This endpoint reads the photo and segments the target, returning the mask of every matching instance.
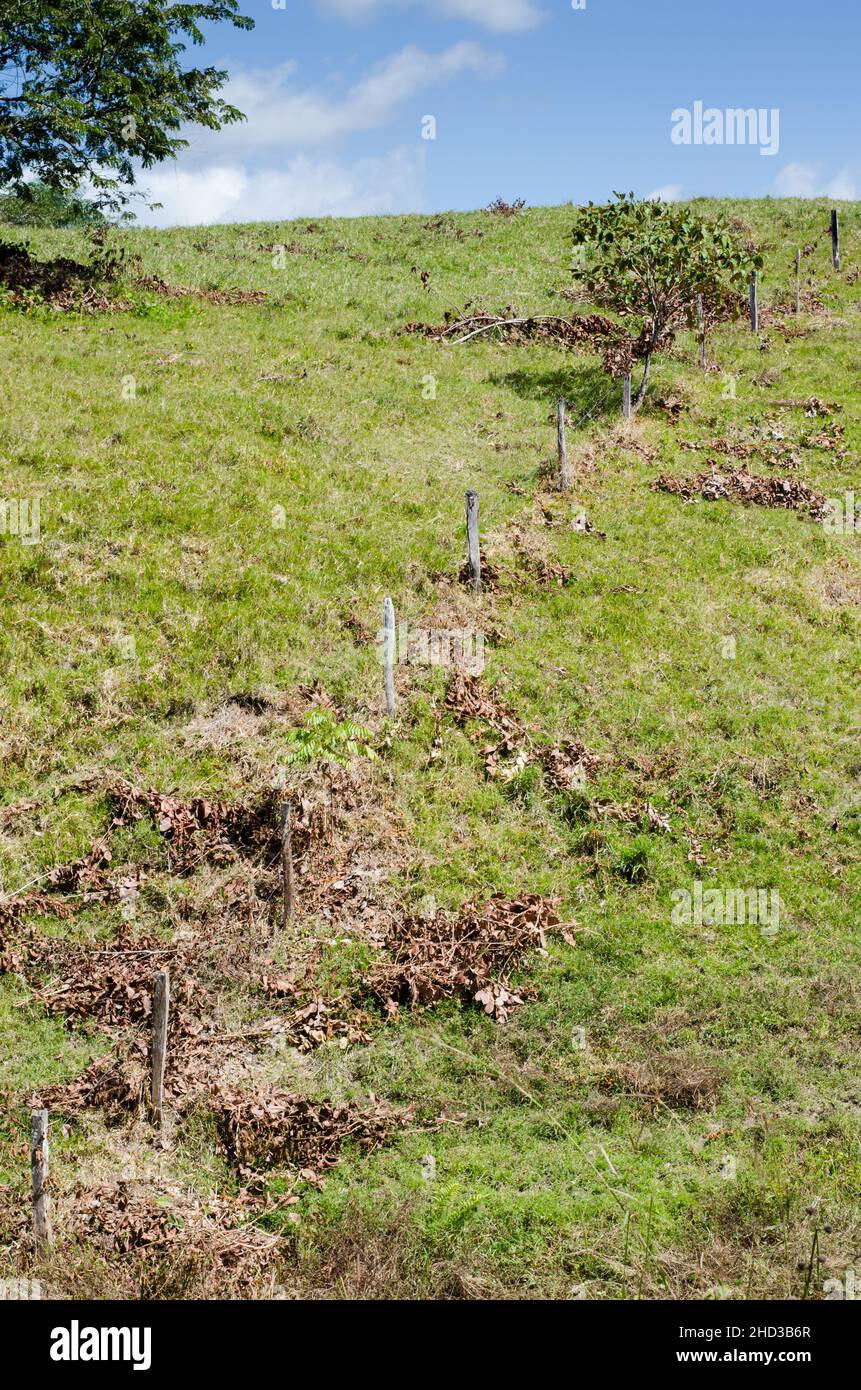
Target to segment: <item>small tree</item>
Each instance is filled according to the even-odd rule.
[[[643,360],[645,371],[634,403],[640,405],[646,393],[653,353],[670,342],[680,328],[693,323],[696,295],[701,295],[710,321],[738,313],[751,271],[762,266],[762,256],[739,241],[722,215],[706,218],[688,206],[652,200],[637,201],[632,194],[615,193],[615,201],[602,205],[590,204],[581,210],[573,234],[575,250],[574,276],[593,303],[638,325],[622,350],[614,345],[615,365],[629,371],[632,360]]]
[[[58,191],[76,190],[87,180],[104,202],[121,203],[135,182],[137,165],[147,168],[174,155],[188,143],[178,132],[187,122],[215,129],[242,118],[240,112],[216,95],[228,76],[223,70],[187,66],[183,60],[187,44],[203,44],[202,23],[224,21],[249,30],[254,22],[238,13],[238,0],[15,0],[2,0],[0,7],[0,190],[28,199],[33,178]]]

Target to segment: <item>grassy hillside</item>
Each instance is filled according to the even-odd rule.
[[[113,233],[129,259],[118,312],[53,312],[32,295],[0,308],[3,497],[41,500],[39,543],[1,536],[0,831],[0,1274],[37,1272],[63,1296],[299,1295],[365,1297],[814,1298],[861,1259],[859,748],[860,546],[798,510],[678,496],[649,486],[660,476],[743,469],[803,482],[830,498],[858,488],[861,210],[842,208],[843,271],[834,272],[826,239],[805,260],[803,314],[788,315],[794,255],[828,225],[825,205],[774,200],[728,205],[765,253],[762,333],[741,322],[716,329],[703,372],[692,333],[660,359],[645,407],[628,427],[598,357],[545,343],[442,343],[402,330],[461,308],[567,314],[570,209]],[[567,929],[515,962],[506,977],[523,995],[502,1022],[457,997],[388,1015],[366,981],[392,961],[402,924],[450,922],[495,894],[552,898]],[[276,1144],[253,1160],[226,1141],[220,1086],[234,1108],[284,1092],[387,1114],[385,1143],[352,1140],[320,1162]],[[397,666],[398,710],[387,719],[375,637],[386,594],[411,628],[476,630],[487,639],[481,690],[492,722],[459,717],[449,671],[416,662]],[[170,967],[179,1027],[164,1139],[156,1141],[139,1105],[73,1089],[94,1058],[144,1064],[151,970]],[[28,1115],[33,1098],[51,1102],[56,1248],[40,1262],[28,1242]],[[703,889],[779,891],[779,927],[673,921],[674,893]],[[363,725],[376,754],[335,770],[286,758],[311,708]],[[280,779],[301,810],[297,919],[281,934],[275,800]],[[500,580],[479,598],[462,583],[465,489],[480,492],[482,545]],[[568,497],[553,488],[554,401],[568,399],[577,483]],[[219,829],[231,813],[200,811],[186,845],[177,827],[194,797],[251,809],[248,836]],[[38,230],[28,237],[33,256],[89,258],[86,235]],[[311,1000],[329,1009],[314,1038],[297,1039],[295,1014]],[[553,773],[552,747],[570,760],[572,740],[585,746],[573,785]],[[147,276],[176,288],[263,292],[266,298],[167,294]],[[83,989],[97,947],[102,992]]]

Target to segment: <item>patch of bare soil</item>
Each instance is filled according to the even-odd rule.
[[[604,819],[635,826],[641,829],[656,832],[671,834],[672,828],[668,818],[654,807],[651,802],[634,801],[623,803],[597,801],[592,803],[591,811],[598,820]]]
[[[724,1080],[722,1073],[715,1066],[690,1058],[683,1051],[638,1062],[612,1064],[605,1071],[601,1083],[604,1090],[616,1091],[620,1090],[649,1107],[664,1106],[671,1108],[703,1109],[712,1107],[722,1091]]]
[[[808,573],[806,582],[809,589],[823,606],[840,609],[861,607],[861,573],[850,565],[851,564],[841,556],[834,565],[826,568],[816,568]]]

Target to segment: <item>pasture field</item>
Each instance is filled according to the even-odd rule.
[[[765,254],[759,334],[743,319],[714,329],[703,372],[693,331],[657,359],[648,398],[629,424],[597,354],[542,341],[446,343],[405,326],[441,323],[446,312],[569,314],[571,208],[109,232],[126,265],[108,289],[120,312],[59,311],[0,288],[1,495],[24,515],[39,498],[39,536],[0,535],[0,1276],[37,1274],[58,1297],[815,1298],[861,1264],[861,854],[861,539],[799,509],[655,489],[656,479],[748,471],[861,503],[861,210],[841,205],[842,270],[832,269],[826,203],[766,200],[721,204]],[[387,1009],[380,980],[405,942],[448,928],[498,895],[500,922],[529,894],[549,929],[500,968],[514,1001],[470,1002],[468,983]],[[386,595],[409,630],[481,634],[486,668],[478,678],[418,660],[396,664],[397,711],[387,716],[377,639]],[[174,1003],[164,1134],[156,1137],[144,1111],[150,973],[170,968]],[[29,1119],[35,1100],[51,1107],[54,1247],[37,1258],[29,1242]],[[779,894],[779,916],[728,922],[678,908],[704,892]],[[286,794],[297,808],[296,916],[281,930],[276,803]],[[489,583],[479,597],[463,581],[465,490],[476,489]],[[29,232],[32,257],[90,259],[86,233]],[[574,489],[555,488],[555,401],[567,399]],[[341,765],[327,761],[346,722],[366,730]],[[801,315],[792,312],[795,249],[817,243],[804,262]]]

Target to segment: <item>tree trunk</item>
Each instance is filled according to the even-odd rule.
[[[660,339],[663,327],[662,323],[657,318],[654,323],[650,342],[644,356],[644,374],[634,402],[634,407],[639,407],[645,396],[649,379],[652,355]]]
[[[651,351],[647,351],[644,360],[644,372],[642,380],[636,396],[634,400],[634,406],[639,407],[645,397],[650,373],[651,359]]]

